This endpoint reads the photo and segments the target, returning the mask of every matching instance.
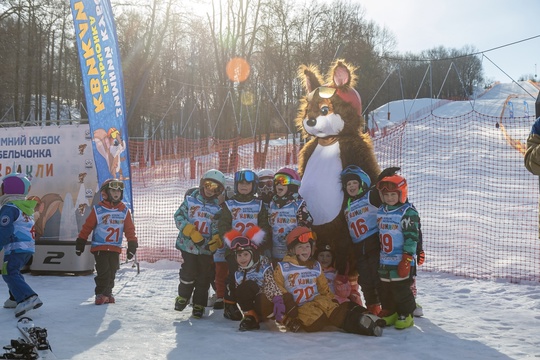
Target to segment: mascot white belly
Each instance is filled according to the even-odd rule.
[[[303,175],[301,186],[299,192],[306,202],[308,209],[314,220],[313,225],[320,225],[328,223],[335,219],[341,211],[344,196],[340,180],[340,175],[342,168],[340,154],[339,141],[325,146],[318,144],[306,165]]]

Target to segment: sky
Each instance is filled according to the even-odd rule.
[[[52,349],[60,359],[234,359],[241,358],[266,360],[285,359],[398,359],[402,360],[473,359],[540,359],[540,286],[538,282],[511,283],[504,280],[483,280],[459,277],[434,270],[429,261],[437,256],[435,246],[427,244],[427,261],[419,268],[417,301],[424,308],[424,317],[415,319],[415,327],[403,330],[386,328],[382,336],[377,338],[344,333],[331,326],[318,333],[281,333],[272,321],[264,322],[259,331],[239,333],[238,323],[223,318],[223,310],[206,309],[206,316],[201,319],[192,319],[190,306],[181,312],[173,311],[174,299],[177,293],[179,262],[164,260],[153,263],[141,262],[139,272],[129,264],[122,265],[117,275],[114,290],[116,304],[94,306],[94,276],[39,276],[25,275],[28,282],[38,293],[45,305],[28,313],[38,326],[47,328]],[[509,94],[523,90],[514,84],[497,85],[473,103],[477,111],[486,114],[498,115]],[[140,201],[144,193],[148,197],[156,185],[149,177],[145,186],[138,184],[134,198],[138,212],[138,227],[147,221],[158,231],[164,211],[157,211],[153,203]],[[0,345],[7,345],[11,339],[19,337],[13,310],[0,308]],[[445,103],[434,111],[438,117],[453,117],[471,112],[471,101]],[[447,212],[447,216],[459,214],[460,208],[453,208],[465,191],[448,192],[453,197],[445,209],[422,209],[423,219],[427,220],[436,213]],[[517,190],[525,196],[509,200],[521,208],[537,209],[538,192],[532,200],[529,192]],[[445,131],[448,121],[443,121],[437,130],[452,144],[452,137],[465,137],[465,141],[478,141],[478,134],[467,132],[453,134]],[[413,113],[421,114],[431,99],[421,99],[407,103]],[[486,196],[483,203],[491,216],[497,216],[498,199]],[[463,229],[467,230],[467,219],[457,216],[452,235],[460,236]],[[169,182],[161,180],[163,189],[171,191],[167,199],[177,195],[179,181]],[[455,147],[453,156],[439,161],[457,161],[471,149]],[[431,168],[421,161],[410,165],[409,173],[427,172]],[[396,123],[404,118],[405,111],[400,115],[401,104],[391,104]],[[510,265],[505,261],[493,261],[494,273]],[[0,304],[8,296],[6,286],[0,281]],[[487,169],[491,168],[495,157],[481,155]],[[517,248],[526,247],[525,236],[515,236]],[[497,182],[505,183],[504,176],[515,177],[515,171],[498,175]],[[489,152],[495,152],[501,145],[495,140]],[[426,177],[422,186],[433,188],[434,184],[428,184],[430,177]],[[172,224],[169,228],[172,240],[177,231]],[[414,159],[424,156],[411,148]],[[414,193],[410,197],[419,200],[422,194]],[[187,181],[182,184],[184,192],[190,185]],[[538,257],[537,253],[529,251],[528,257]],[[438,136],[436,131],[430,131],[428,136]],[[497,234],[502,238],[507,237],[502,230]],[[139,237],[141,244],[151,240]],[[530,221],[536,226],[535,213]],[[517,184],[514,180],[513,187],[528,186]],[[526,172],[519,163],[520,170]]]
[[[410,52],[415,53],[441,46],[448,48],[460,49],[471,44],[479,51],[485,51],[540,35],[540,30],[537,25],[540,12],[540,2],[536,0],[462,0],[444,1],[422,0],[350,0],[359,3],[364,7],[366,17],[391,31],[397,40],[397,51],[401,53]],[[505,83],[517,80],[524,75],[537,75],[540,70],[540,37],[528,41],[486,52],[482,62],[486,79]]]

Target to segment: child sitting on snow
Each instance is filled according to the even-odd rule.
[[[300,329],[310,332],[319,331],[329,324],[338,327],[348,332],[364,335],[382,336],[384,321],[376,316],[368,313],[367,309],[352,302],[338,303],[333,301],[334,295],[330,290],[320,263],[312,258],[316,236],[308,227],[296,227],[286,237],[288,253],[278,264],[274,272],[274,280],[281,291],[285,306],[283,322],[289,330],[296,332]]]
[[[260,328],[259,322],[271,314],[274,306],[272,300],[275,296],[280,296],[281,293],[275,284],[273,277],[273,269],[269,259],[266,256],[260,255],[260,246],[264,242],[265,234],[263,230],[256,226],[251,227],[243,234],[236,230],[231,230],[224,235],[224,241],[231,250],[238,266],[237,269],[233,275],[236,287],[236,301],[243,313],[243,318],[239,326],[240,331],[256,330]]]

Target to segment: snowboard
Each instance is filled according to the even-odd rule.
[[[38,356],[37,359],[46,360],[53,360],[57,358],[52,351],[47,338],[47,330],[44,328],[36,327],[32,319],[28,317],[21,317],[18,321],[17,326],[26,341],[27,342],[32,344],[35,346],[35,350]]]

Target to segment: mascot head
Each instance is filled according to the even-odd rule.
[[[354,88],[356,81],[355,68],[341,60],[336,60],[332,65],[328,73],[326,83],[322,78],[317,68],[313,65],[309,66],[302,65],[299,70],[299,77],[301,78],[307,94],[301,101],[296,120],[297,127],[307,135],[323,138],[341,135],[357,136],[362,131],[364,124],[362,113],[362,104],[360,96]]]

